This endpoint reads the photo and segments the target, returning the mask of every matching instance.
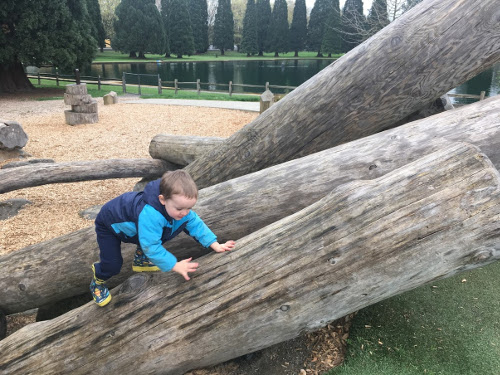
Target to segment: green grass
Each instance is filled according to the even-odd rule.
[[[327,373],[330,375],[398,375],[429,374],[452,375],[500,375],[500,299],[499,295],[500,275],[500,261],[482,268],[470,271],[416,289],[361,310],[353,320],[345,363],[341,366]]]
[[[241,60],[275,60],[274,53],[264,53],[264,56],[255,56],[247,57],[246,54],[232,51],[226,51],[224,56],[221,56],[219,52],[210,51],[203,54],[188,56],[184,56],[180,59],[176,57],[167,58],[163,55],[146,54],[146,59],[130,58],[129,55],[114,51],[106,51],[102,52],[98,52],[93,62],[95,63],[128,62],[147,62],[164,61],[177,62],[181,61],[185,62],[202,61],[218,61]],[[299,58],[304,59],[306,58],[325,59],[316,57],[316,52],[299,52]],[[293,52],[279,55],[278,59],[296,59]],[[332,55],[332,58],[337,58],[342,55]]]
[[[176,95],[174,89],[162,89],[162,95],[158,94],[158,89],[151,87],[141,87],[141,98],[181,99],[202,100],[244,101],[260,101],[260,95],[240,94],[234,94],[230,96],[226,93],[220,93],[202,92],[198,95],[196,91],[183,90],[179,90]],[[47,100],[62,99],[64,95],[65,86],[71,82],[61,81],[59,87],[54,80],[41,79],[41,84],[38,86],[38,79],[32,78],[30,80],[36,88],[49,88],[61,91],[59,96],[55,92],[55,96],[40,98],[36,100]],[[122,86],[101,85],[101,90],[98,90],[98,85],[87,83],[87,92],[93,97],[101,97],[114,90],[118,95],[123,95]],[[138,86],[127,85],[127,93],[138,94]]]

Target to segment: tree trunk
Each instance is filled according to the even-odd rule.
[[[498,0],[470,1],[442,0],[428,0],[404,14],[375,35],[327,67],[293,91],[219,146],[198,159],[185,169],[191,173],[200,188],[322,150],[387,129],[395,123],[421,108],[460,84],[500,61],[500,34]],[[471,28],[471,24],[483,26]]]
[[[370,180],[384,175],[413,161],[422,156],[440,149],[455,141],[463,141],[476,144],[500,169],[500,95],[456,110],[450,111],[346,144],[201,190],[198,201],[194,209],[221,240],[238,239],[316,202],[337,186],[353,180]],[[63,236],[21,249],[0,257],[0,308],[9,314],[34,308],[86,292],[91,275],[90,265],[98,259],[98,249],[93,226]],[[180,259],[200,256],[208,252],[187,236],[179,236],[166,244],[168,249]],[[110,280],[110,285],[115,286],[132,274],[131,267],[135,246],[125,243],[121,248],[125,264],[119,276]]]
[[[171,170],[178,169],[178,166],[162,160],[156,159],[111,159],[107,160],[84,161],[59,163],[36,164],[14,168],[0,169],[0,193],[3,193],[19,189],[47,184],[118,178],[140,177],[151,178],[159,178],[165,172]]]
[[[166,134],[158,134],[151,140],[149,148],[149,152],[152,158],[164,160],[184,167],[209,150],[223,142],[224,138],[216,137],[207,137],[181,136]]]
[[[0,93],[5,92],[11,92],[21,91],[34,90],[34,86],[30,82],[25,73],[22,65],[19,61],[11,64],[0,64]]]
[[[316,203],[240,240],[237,250],[229,254],[214,254],[201,259],[201,267],[187,283],[177,274],[135,275],[112,293],[113,299],[104,309],[90,303],[52,320],[31,325],[4,339],[0,370],[10,373],[70,373],[74,374],[145,373],[181,374],[190,369],[216,364],[293,338],[304,332],[316,330],[334,320],[365,307],[437,279],[490,263],[500,257],[500,175],[486,157],[475,147],[460,143],[431,154],[373,181],[355,182],[343,185]]]

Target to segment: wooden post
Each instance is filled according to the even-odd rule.
[[[126,93],[126,81],[125,72],[123,72],[122,77],[122,89],[123,93]]]
[[[80,73],[79,69],[76,69],[74,70],[75,74],[75,79],[76,85],[80,85],[81,83],[80,77]]]
[[[269,91],[269,82],[266,82],[265,87],[266,92],[268,89]]]
[[[197,87],[197,94],[200,95],[201,86],[200,85],[200,79],[197,79],[196,83]]]
[[[232,96],[232,81],[229,81],[229,96]]]
[[[274,102],[274,96],[272,92],[268,89],[261,95],[260,100],[260,113],[262,113],[270,107]]]
[[[140,73],[138,76],[138,94],[141,95],[141,88],[140,77]]]
[[[175,94],[177,94],[178,88],[178,79],[174,79],[174,84]]]
[[[41,85],[41,79],[39,71],[38,74],[38,85]]]
[[[485,98],[486,91],[485,93],[485,91],[481,91],[480,94],[480,99],[478,100],[484,100]]]
[[[98,89],[100,92],[101,88],[101,77],[102,76],[98,75]]]
[[[57,71],[56,72],[56,85],[59,86],[59,75]]]
[[[159,74],[158,75],[158,94],[162,94],[162,87],[161,78]]]

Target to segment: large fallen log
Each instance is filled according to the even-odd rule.
[[[463,0],[426,0],[413,8],[372,37],[317,74],[293,91],[219,146],[198,158],[186,168],[201,187],[207,186],[322,150],[387,129],[402,119],[469,79],[500,61],[500,32],[498,0],[471,1]]]
[[[184,136],[165,134],[158,134],[150,141],[149,152],[151,157],[164,160],[184,167],[192,162],[204,153],[223,142],[224,138],[218,137],[206,137]]]
[[[54,183],[62,183],[117,178],[142,177],[154,179],[160,177],[165,172],[171,170],[178,169],[180,166],[158,159],[111,159],[107,160],[84,161],[55,163],[42,163],[13,168],[0,169],[0,194],[19,189]]]
[[[90,303],[52,320],[26,327],[3,340],[0,370],[10,373],[69,373],[73,374],[146,373],[180,374],[194,368],[214,364],[294,338],[303,332],[315,330],[340,317],[428,282],[489,263],[500,258],[500,176],[489,160],[474,147],[464,144],[454,144],[375,180],[345,184],[314,204],[240,240],[238,249],[229,254],[202,257],[200,268],[188,283],[176,274],[136,275],[112,292],[114,298],[105,309]]]
[[[221,239],[238,239],[318,201],[336,186],[357,179],[375,179],[428,153],[438,150],[453,141],[464,141],[477,144],[500,169],[500,95],[456,110],[450,111],[308,156],[201,190],[195,210]],[[1,256],[0,265],[0,308],[9,313],[23,311],[87,292],[90,275],[90,264],[98,259],[98,250],[93,226]],[[166,245],[179,259],[206,254],[205,250],[189,238],[179,236]],[[116,286],[133,273],[130,266],[135,248],[131,245],[124,244],[123,249],[124,265],[120,276],[111,280],[111,285]]]

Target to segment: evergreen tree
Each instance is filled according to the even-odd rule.
[[[293,16],[291,25],[290,30],[290,49],[295,52],[295,57],[299,57],[298,52],[304,49],[307,36],[307,14],[305,0],[296,0],[293,12]]]
[[[170,52],[177,55],[178,58],[182,58],[182,55],[190,55],[194,53],[194,40],[189,11],[187,6],[185,0],[171,0],[171,10],[169,18],[170,24],[169,28],[170,32]]]
[[[321,50],[321,44],[323,39],[324,27],[328,12],[327,11],[327,0],[316,0],[312,10],[310,16],[308,31],[307,44],[308,42],[307,49],[310,51],[317,51],[317,57],[322,57]]]
[[[100,6],[98,0],[87,0],[87,6],[89,15],[89,19],[91,23],[92,27],[92,33],[98,44],[98,45],[102,52],[105,45],[105,34],[103,22],[101,12]]]
[[[275,52],[275,57],[278,57],[279,53],[285,53],[289,51],[289,34],[288,13],[288,9],[286,0],[275,0],[272,14],[271,37],[271,50]]]
[[[162,18],[155,4],[155,0],[123,0],[116,8],[116,14],[117,18],[114,24],[115,32],[115,38],[112,45],[114,49],[123,52],[129,52],[132,57],[138,51],[138,58],[145,58],[145,52],[161,54],[165,52],[166,41]]]
[[[202,53],[207,50],[209,45],[208,40],[208,19],[207,0],[189,0],[189,13],[191,21],[192,28],[194,41],[194,48],[197,53]]]
[[[233,15],[231,7],[231,0],[219,0],[217,8],[217,12],[215,16],[214,27],[214,42],[215,46],[219,48],[221,52],[223,56],[226,49],[234,49],[234,22]]]
[[[110,40],[114,39],[114,21],[116,17],[115,12],[116,8],[120,2],[120,0],[98,0],[100,5],[101,15],[105,33],[105,38],[110,39]]]
[[[257,0],[256,5],[257,10],[258,34],[258,44],[259,56],[263,56],[263,52],[270,50],[270,28],[272,17],[272,13],[270,4],[270,0]]]
[[[241,52],[245,52],[248,56],[259,53],[258,46],[258,35],[256,13],[256,5],[254,0],[248,0],[247,3],[243,25],[243,33],[241,47]]]
[[[160,4],[161,8],[161,12],[160,12],[163,24],[165,35],[165,55],[166,57],[170,57],[170,22],[169,18],[171,6],[171,0],[161,0]]]
[[[341,20],[339,0],[329,0],[326,19],[321,47],[321,51],[328,54],[330,58],[332,53],[340,53],[342,48],[341,27]]]
[[[403,12],[405,12],[407,11],[418,4],[419,3],[423,1],[421,0],[406,0],[402,5]]]
[[[375,34],[386,26],[390,23],[387,10],[387,0],[374,0],[373,2],[367,18],[367,25],[368,37]]]
[[[97,49],[97,41],[93,39],[86,2],[75,0],[1,0],[0,5],[0,92],[6,92],[33,88],[24,71],[23,65],[40,66],[44,64],[51,64],[63,70],[72,71],[76,68],[82,69],[89,65],[94,57]]]
[[[342,17],[342,48],[344,53],[349,51],[361,43],[366,30],[366,20],[363,13],[363,4],[362,0],[346,0],[343,10]]]

